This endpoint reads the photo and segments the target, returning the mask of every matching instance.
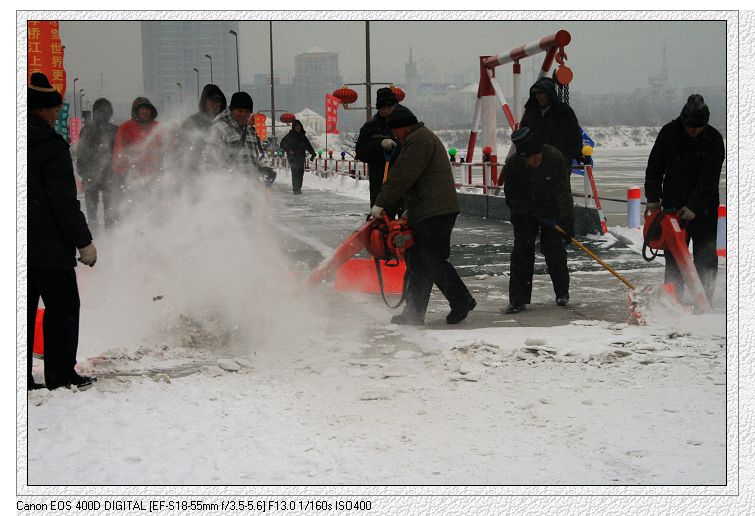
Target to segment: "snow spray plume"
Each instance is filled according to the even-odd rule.
[[[165,156],[165,170],[130,187],[124,197],[121,220],[115,227],[95,238],[100,258],[95,268],[78,270],[82,303],[80,357],[87,357],[114,348],[134,349],[144,345],[221,347],[220,352],[249,354],[267,343],[283,342],[296,344],[298,336],[311,334],[314,322],[293,281],[287,259],[276,247],[276,238],[269,233],[264,186],[255,174],[220,172],[197,173],[189,180],[185,170],[175,164],[181,161],[174,156]]]

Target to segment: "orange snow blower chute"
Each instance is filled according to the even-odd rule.
[[[686,231],[683,227],[675,211],[664,211],[656,208],[646,217],[643,232],[643,239],[642,256],[647,261],[652,261],[657,256],[664,256],[666,251],[670,252],[678,265],[685,283],[689,289],[697,308],[701,312],[708,312],[712,309],[690,254]]]
[[[413,243],[412,234],[405,219],[391,220],[384,214],[382,219],[372,219],[366,222],[355,231],[335,250],[333,254],[321,263],[311,272],[306,281],[306,285],[311,288],[318,285],[347,261],[365,248],[377,260],[386,260],[386,265],[394,266],[404,259],[404,253]]]

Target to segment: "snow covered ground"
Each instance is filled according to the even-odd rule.
[[[464,324],[451,328],[442,321],[448,307],[434,291],[427,326],[420,328],[389,325],[390,312],[376,295],[335,292],[329,285],[304,293],[296,286],[297,263],[279,247],[271,213],[287,212],[307,217],[309,206],[289,204],[288,175],[281,170],[276,190],[261,195],[255,187],[217,177],[199,184],[198,190],[165,189],[171,194],[142,206],[136,201],[129,222],[99,240],[100,259],[94,269],[78,270],[82,298],[81,369],[101,377],[88,391],[33,391],[28,396],[28,484],[455,484],[512,485],[591,484],[599,485],[724,484],[726,480],[726,324],[724,288],[719,289],[714,313],[698,316],[659,307],[646,327],[631,325],[607,273],[579,272],[582,304],[561,310],[544,297],[520,317],[499,315],[507,282],[505,276],[465,278],[480,304]],[[368,199],[367,185],[339,178],[321,179],[306,175],[300,203],[306,203],[306,190],[316,188]],[[637,270],[634,276],[656,284],[663,275],[660,267]],[[547,276],[537,275],[535,290],[545,296],[550,285]],[[323,235],[307,234],[315,242]]]

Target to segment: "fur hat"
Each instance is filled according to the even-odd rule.
[[[375,104],[378,109],[385,106],[390,105],[394,105],[398,103],[397,98],[392,89],[388,87],[377,89],[376,104]]]
[[[27,87],[27,104],[29,109],[48,108],[55,107],[63,104],[63,100],[61,95],[56,89],[52,87],[48,79],[43,73],[36,72],[31,75],[30,81]]]

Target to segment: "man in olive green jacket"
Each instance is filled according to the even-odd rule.
[[[383,218],[383,206],[392,206],[403,198],[406,210],[404,214],[413,233],[414,245],[406,252],[407,272],[406,307],[402,313],[392,317],[391,323],[422,325],[434,283],[449,302],[451,311],[446,318],[448,324],[460,323],[477,304],[453,266],[449,261],[451,233],[460,210],[452,172],[443,144],[434,133],[419,122],[409,109],[399,104],[388,117],[388,126],[402,145],[402,150],[379,194],[371,211],[372,217]]]

